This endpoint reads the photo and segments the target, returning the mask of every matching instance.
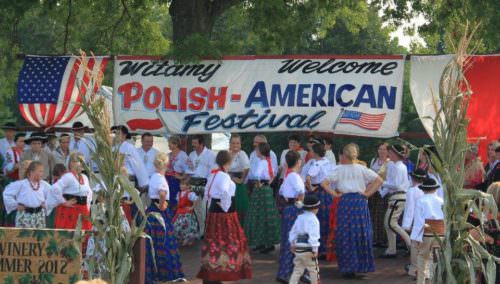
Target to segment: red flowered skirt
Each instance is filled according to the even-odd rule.
[[[337,261],[335,249],[335,237],[337,225],[337,212],[338,204],[340,200],[340,197],[334,197],[332,203],[330,207],[330,214],[329,223],[330,229],[328,237],[327,246],[327,251],[326,260],[331,262],[335,262]]]
[[[76,204],[72,207],[58,206],[56,210],[55,227],[57,229],[75,229],[77,224],[79,215],[82,215],[82,230],[91,230],[90,213],[87,204],[80,205]]]
[[[238,216],[236,212],[226,213],[214,213],[210,212],[207,217],[207,222],[205,236],[202,246],[201,268],[197,276],[198,278],[209,281],[236,281],[242,279],[250,279],[252,276],[250,255],[249,255],[247,239],[239,222]]]

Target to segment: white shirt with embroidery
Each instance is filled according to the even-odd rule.
[[[69,172],[62,175],[60,179],[56,180],[58,181],[52,185],[52,192],[50,200],[50,203],[55,207],[67,201],[63,196],[64,194],[68,194],[83,197],[87,197],[87,203],[89,208],[92,200],[92,194],[93,192],[90,186],[88,177],[84,174],[81,174],[83,184],[80,184],[80,182],[74,174]]]
[[[329,160],[324,157],[319,160],[312,159],[312,165],[308,168],[307,175],[311,177],[311,182],[313,185],[320,184],[326,179],[328,178],[328,176],[332,170],[332,167],[329,161]]]
[[[232,202],[231,198],[235,195],[236,185],[231,179],[231,177],[226,173],[221,171],[217,171],[208,178],[207,184],[205,188],[204,195],[205,199],[210,202],[214,199],[220,199],[221,207],[224,212],[228,212],[228,211],[231,206]]]
[[[13,182],[7,185],[3,193],[3,200],[6,211],[9,213],[16,210],[17,206],[22,204],[23,206],[31,208],[37,208],[44,204],[46,205],[47,212],[51,213],[50,212],[52,208],[47,206],[47,200],[51,192],[51,185],[44,181],[40,181],[38,190],[34,190],[29,180],[27,179],[17,181]]]
[[[375,180],[378,176],[375,172],[368,168],[364,166],[357,164],[341,164],[335,168],[329,176],[330,182],[335,183],[336,190],[342,193],[363,193],[366,189],[366,185],[370,183]]]
[[[231,167],[228,172],[234,173],[240,173],[244,171],[245,170],[250,168],[250,162],[248,156],[244,151],[240,150],[237,154],[233,156]]]
[[[174,156],[172,152],[169,153],[169,171],[173,171],[177,173],[184,173],[189,171],[188,161],[189,159],[188,155],[183,151],[181,150]]]
[[[139,157],[142,158],[145,167],[149,177],[155,172],[154,160],[159,151],[153,147],[146,152],[142,147],[138,147],[137,150]]]
[[[189,172],[193,177],[200,178],[208,178],[210,174],[211,170],[217,168],[215,161],[215,153],[211,150],[205,147],[202,152],[198,155],[197,151],[192,151],[189,156],[189,160],[188,162],[190,171]]]

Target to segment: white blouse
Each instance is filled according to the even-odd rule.
[[[284,178],[288,168],[288,166],[286,162],[286,154],[291,150],[289,149],[284,149],[280,157],[280,164],[281,170],[280,177],[283,178]],[[302,162],[301,167],[304,166],[305,162],[305,158],[307,154],[308,153],[304,150],[299,150],[298,152],[300,156],[301,162]]]
[[[261,159],[256,162],[255,161],[254,166],[251,167],[248,175],[252,177],[249,179],[262,181],[263,180],[271,180],[271,176],[270,176],[268,164],[267,160],[263,159]],[[273,172],[274,177],[275,176],[276,172]]]
[[[415,208],[417,200],[424,195],[424,193],[418,186],[421,184],[417,184],[409,189],[406,194],[406,199],[402,226],[405,230],[409,230],[411,229],[414,217]]]
[[[151,176],[149,184],[148,195],[150,199],[159,199],[159,195],[160,191],[162,191],[166,192],[166,200],[169,200],[169,187],[167,182],[165,176],[164,176],[157,172],[156,172]]]
[[[188,168],[188,156],[185,151],[180,150],[175,157],[171,151],[168,155],[169,157],[169,171],[173,171],[180,174],[186,172]]]
[[[44,181],[40,181],[40,185],[39,189],[35,191],[31,186],[29,179],[18,180],[7,185],[3,193],[3,199],[6,211],[9,213],[15,210],[20,203],[25,207],[34,208],[40,207],[43,203],[47,206],[47,199],[49,196],[51,191],[51,187],[48,183]],[[47,208],[48,213],[52,208]]]
[[[205,147],[202,152],[198,155],[197,151],[192,151],[189,156],[188,162],[190,170],[190,173],[192,173],[192,176],[198,178],[208,178],[212,169],[217,168],[215,161],[216,156],[213,151]]]
[[[316,185],[322,183],[328,176],[332,168],[330,163],[329,160],[324,157],[325,158],[323,158],[319,160],[313,160],[313,161],[307,172],[307,176],[311,176],[311,183]]]
[[[301,172],[301,176],[305,181],[309,170],[313,164],[314,160],[315,159],[310,159],[302,168]]]
[[[61,177],[56,183],[52,185],[52,192],[50,200],[54,202],[53,206],[57,206],[67,201],[62,195],[67,194],[83,197],[87,197],[87,203],[89,207],[92,200],[92,191],[89,184],[89,180],[87,176],[81,173],[83,184],[81,184],[74,175],[70,172],[68,172],[61,176]]]
[[[210,175],[206,186],[204,196],[210,203],[212,198],[221,200],[221,207],[225,213],[227,212],[231,206],[232,202],[231,198],[235,195],[236,185],[231,179],[231,178],[227,173],[220,171]]]
[[[342,193],[363,193],[366,189],[366,185],[370,183],[375,180],[378,176],[375,172],[368,168],[364,166],[357,164],[341,164],[335,168],[329,176],[330,182],[336,183],[336,189]]]
[[[412,230],[410,238],[413,240],[420,242],[422,241],[426,219],[433,220],[444,220],[444,214],[442,208],[444,203],[442,198],[440,198],[435,192],[433,193],[425,194],[417,200],[415,209],[415,213]]]
[[[304,194],[305,192],[305,187],[304,182],[300,175],[299,174],[295,172],[290,172],[284,179],[279,191],[280,195],[281,195],[286,198],[296,198],[300,195]]]
[[[233,157],[231,167],[229,170],[229,172],[239,173],[244,171],[245,170],[250,168],[250,164],[248,156],[244,151],[240,151],[235,155]]]

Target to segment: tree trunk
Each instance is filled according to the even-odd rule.
[[[174,43],[178,43],[193,34],[210,35],[215,22],[222,13],[232,6],[243,1],[241,0],[172,0],[169,10],[172,19],[173,29],[173,39]]]

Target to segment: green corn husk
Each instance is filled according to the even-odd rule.
[[[124,157],[118,153],[119,146],[117,141],[112,141],[110,127],[110,111],[105,104],[105,99],[101,96],[97,96],[95,91],[101,87],[103,76],[102,72],[93,72],[87,67],[88,59],[85,53],[81,52],[81,64],[85,69],[85,75],[91,79],[85,82],[80,78],[77,83],[85,88],[85,92],[80,94],[81,98],[81,107],[88,117],[94,129],[95,152],[91,155],[99,170],[100,177],[95,175],[87,166],[87,170],[93,183],[98,184],[101,190],[92,198],[103,200],[100,204],[93,204],[90,217],[94,232],[95,249],[103,258],[101,263],[97,263],[95,257],[89,260],[89,278],[92,278],[94,270],[98,267],[103,267],[96,276],[112,284],[128,283],[133,261],[133,249],[137,240],[142,237],[149,238],[145,235],[144,230],[147,220],[144,205],[139,195],[125,176],[122,175],[120,169],[123,164]],[[138,214],[142,217],[142,221],[138,224],[133,223],[129,230],[123,223],[126,219],[121,208],[121,202],[124,192],[128,193],[138,208]],[[104,245],[104,249],[99,245],[102,241]],[[96,86],[95,89],[89,86]]]
[[[440,103],[435,102],[436,117],[433,122],[434,129],[433,138],[439,158],[431,152],[431,160],[434,168],[441,176],[444,186],[444,208],[446,231],[444,240],[439,242],[438,262],[434,270],[433,283],[476,283],[478,275],[483,274],[487,283],[495,283],[496,268],[495,263],[500,263],[498,258],[491,255],[480,242],[472,238],[469,232],[473,227],[467,220],[467,216],[471,213],[479,217],[481,224],[478,229],[482,239],[485,235],[484,228],[487,219],[480,216],[497,216],[497,209],[496,204],[492,196],[475,190],[467,190],[463,188],[465,171],[464,166],[465,154],[469,147],[467,140],[468,119],[466,115],[469,100],[472,94],[470,87],[464,75],[468,67],[468,50],[471,39],[478,25],[471,29],[467,26],[465,34],[455,48],[456,55],[446,68],[441,78],[438,96]]]

